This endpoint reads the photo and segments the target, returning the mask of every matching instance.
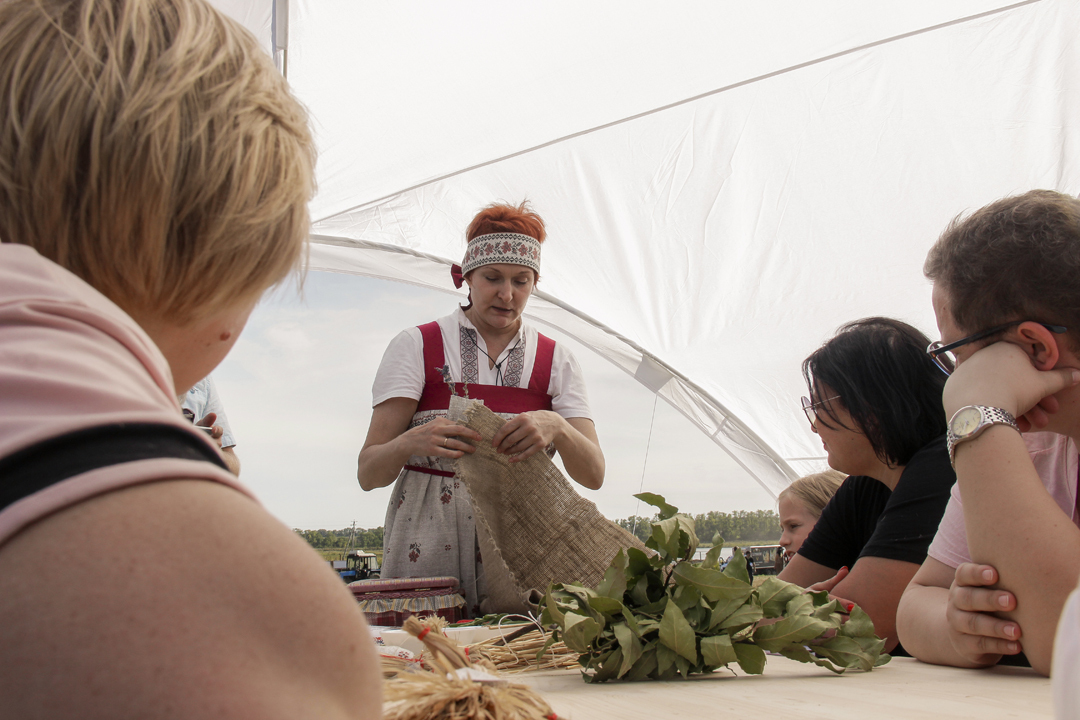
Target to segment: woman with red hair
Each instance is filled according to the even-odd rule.
[[[471,611],[478,612],[484,596],[483,566],[479,557],[472,507],[466,486],[455,479],[452,461],[474,451],[480,434],[446,419],[452,384],[459,395],[467,384],[468,394],[508,420],[491,442],[516,463],[538,452],[559,453],[569,476],[588,489],[600,488],[606,467],[590,413],[581,370],[569,351],[522,321],[522,313],[539,277],[541,246],[546,236],[543,220],[524,203],[519,206],[495,204],[483,209],[467,227],[468,245],[461,266],[452,269],[456,285],[469,284],[469,304],[438,320],[400,333],[388,346],[373,385],[373,417],[358,462],[358,481],[366,491],[396,483],[385,521],[383,577],[453,576],[459,579]]]

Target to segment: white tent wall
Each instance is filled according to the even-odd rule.
[[[211,4],[216,8],[241,24],[256,37],[262,47],[270,54],[274,54],[273,32],[274,18],[274,0],[210,0]]]
[[[321,155],[309,267],[383,277],[451,291],[446,266],[464,253],[463,229],[476,210],[492,201],[529,199],[549,224],[543,276],[529,315],[565,330],[653,388],[702,428],[774,494],[796,473],[821,467],[820,453],[798,409],[801,360],[846,321],[873,314],[900,317],[936,336],[922,264],[925,252],[951,217],[999,197],[1039,186],[1074,192],[1080,185],[1077,162],[1080,7],[1064,0],[1004,4],[999,2],[905,3],[893,8],[858,2],[688,3],[401,4],[291,1],[289,13],[289,81],[313,114]]]
[[[543,277],[529,317],[560,328],[631,374],[691,419],[775,495],[795,474],[822,467],[820,453],[797,408],[800,361],[845,321],[869,315],[895,315],[936,335],[921,266],[926,250],[952,216],[1004,195],[1042,186],[1074,193],[1080,185],[1076,160],[1080,8],[1064,0],[877,3],[829,2],[542,3],[357,3],[350,0],[215,0],[257,35],[311,111],[321,154],[309,267],[392,279],[452,292],[445,268],[463,255],[463,227],[478,208],[495,200],[529,199],[549,224]]]
[[[537,290],[530,301],[527,313],[530,319],[551,326],[597,352],[663,398],[729,453],[733,459],[774,496],[784,485],[768,485],[760,479],[777,477],[776,469],[784,463],[760,438],[754,436],[701,388],[668,366],[663,365],[628,339],[575,310],[567,307],[542,290]],[[393,280],[451,292],[444,281],[449,271],[449,263],[431,257],[378,245],[323,236],[314,236],[309,267]]]

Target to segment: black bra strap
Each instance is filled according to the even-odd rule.
[[[18,451],[0,460],[0,511],[21,499],[74,476],[96,469],[145,459],[170,458],[210,462],[226,470],[224,462],[213,449],[193,435],[176,426],[150,423],[117,423],[83,429],[48,439]]]

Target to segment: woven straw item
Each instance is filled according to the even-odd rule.
[[[436,630],[429,630],[415,618],[411,617],[405,621],[404,629],[420,639],[426,647],[425,657],[431,670],[418,670],[414,664],[403,663],[393,658],[383,658],[383,720],[559,720],[558,716],[542,698],[528,686],[508,682],[498,676],[493,666],[485,661],[471,662],[461,648]]]
[[[533,607],[550,583],[573,583],[596,587],[619,548],[644,547],[635,537],[603,516],[593,503],[581,497],[544,452],[537,453],[519,463],[509,464],[509,456],[497,453],[489,442],[505,421],[478,402],[452,396],[448,418],[477,431],[484,438],[475,451],[455,461],[457,478],[465,482],[470,492],[486,580],[487,599],[480,607],[486,612],[524,612]]]

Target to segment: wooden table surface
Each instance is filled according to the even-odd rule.
[[[763,675],[753,676],[724,670],[682,681],[586,684],[577,670],[516,673],[512,677],[533,687],[563,719],[584,720],[615,718],[662,720],[669,718],[724,719],[781,718],[845,720],[877,720],[883,718],[952,719],[1053,718],[1050,682],[1029,669],[1005,667],[969,670],[928,665],[910,658],[897,658],[870,673],[853,673],[837,676],[822,668],[770,655]]]

